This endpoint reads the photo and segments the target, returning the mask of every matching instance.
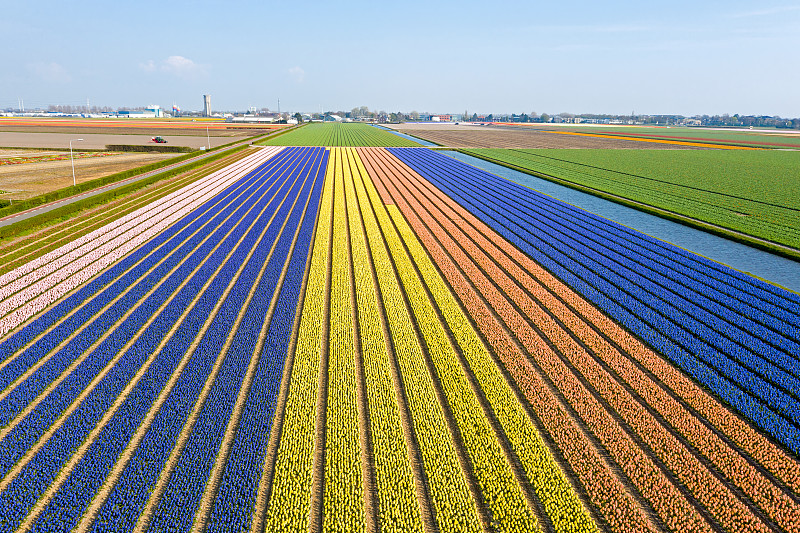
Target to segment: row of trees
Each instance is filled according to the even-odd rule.
[[[730,126],[753,127],[768,127],[800,129],[800,118],[784,118],[777,116],[741,116],[737,114],[732,115],[724,114],[715,116],[703,115],[698,117],[704,125],[715,126]]]
[[[664,125],[698,124],[706,126],[755,127],[767,127],[800,129],[800,118],[783,118],[779,116],[760,116],[733,114],[711,115],[701,115],[690,117],[679,115],[641,115],[583,114],[562,113],[551,115],[544,113],[540,115],[535,112],[516,114],[499,114],[479,115],[465,110],[463,114],[454,116],[456,120],[470,121],[538,123],[586,121],[597,122],[615,122]],[[342,110],[311,114],[314,119],[322,119],[326,116],[334,114],[345,118],[374,120],[384,122],[417,121],[421,115],[418,111],[404,112],[399,111],[387,113],[383,110],[370,110],[368,106],[359,106],[347,111]],[[73,113],[113,113],[117,110],[108,106],[64,105],[49,105],[47,109],[52,112]],[[267,108],[255,109],[249,110],[257,115],[274,114]],[[290,115],[302,122],[301,113],[283,113],[287,119]],[[123,107],[119,110],[141,110],[145,107]]]
[[[335,114],[346,118],[359,119],[363,118],[377,120],[385,119],[390,122],[407,121],[416,121],[425,116],[429,116],[429,113],[421,113],[415,110],[408,112],[397,111],[388,113],[385,111],[370,110],[367,106],[354,107],[350,112],[337,111],[339,112],[325,112],[324,115]],[[476,112],[471,115],[465,110],[462,115],[454,114],[455,120],[472,121],[524,122],[550,122],[551,116],[545,113],[540,116],[535,112],[528,114],[497,115],[493,114],[485,115],[478,115]]]
[[[93,106],[89,107],[85,105],[48,105],[48,112],[71,113],[114,113],[116,110],[108,106]],[[135,109],[144,109],[143,107]],[[126,110],[130,108],[122,108]]]
[[[679,115],[650,115],[584,114],[562,113],[551,115],[547,113],[539,114],[535,112],[516,114],[499,114],[479,115],[466,110],[460,115],[455,115],[456,120],[470,121],[538,123],[559,122],[606,122],[669,125],[696,124],[707,126],[758,127],[768,127],[800,129],[800,118],[783,118],[779,116],[748,116],[736,114],[710,115],[701,115],[690,117]],[[350,112],[335,112],[341,116],[355,119],[364,118],[378,120],[386,120],[391,122],[419,120],[421,115],[418,111],[388,113],[384,111],[372,111],[366,106],[354,107]]]
[[[552,116],[545,113],[538,115],[534,111],[529,114],[493,115],[486,116],[484,120],[488,121],[509,122],[598,122],[649,124],[660,125],[679,125],[686,124],[708,126],[755,127],[768,127],[800,129],[800,118],[783,118],[779,116],[746,116],[737,114],[731,115],[699,115],[691,117],[680,115],[639,115],[583,114],[561,113]],[[471,120],[476,121],[482,119],[473,113]]]

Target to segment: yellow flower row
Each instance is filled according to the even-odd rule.
[[[378,294],[373,281],[372,268],[353,180],[362,178],[355,163],[353,150],[333,149],[337,157],[346,157],[343,168],[353,267],[365,385],[371,430],[379,520],[382,531],[413,532],[422,532],[423,528],[410,459],[404,436],[387,345],[377,303]]]
[[[351,305],[350,268],[350,255],[348,243],[348,227],[344,191],[344,176],[341,151],[333,148],[330,155],[329,171],[325,178],[334,181],[333,235],[330,298],[327,403],[326,407],[325,474],[323,509],[323,531],[363,531],[365,527],[364,498],[361,460],[362,456],[359,427],[358,390],[353,332],[353,311]]]
[[[320,358],[323,327],[326,320],[325,305],[328,257],[334,181],[326,175],[307,285],[286,404],[270,497],[265,518],[265,531],[290,531],[308,533],[313,476],[316,406],[319,386]]]
[[[362,179],[355,180],[356,193],[360,204],[365,227],[395,352],[408,403],[413,428],[419,447],[431,502],[432,510],[441,531],[482,531],[480,519],[458,459],[457,453],[448,430],[445,415],[438,401],[433,381],[427,370],[423,351],[418,341],[405,305],[403,291],[395,275],[381,228],[386,227],[387,215],[382,203],[377,198],[372,184],[359,160],[354,156]],[[380,227],[373,211],[373,207],[381,220]],[[365,191],[365,182],[370,189],[370,195]]]

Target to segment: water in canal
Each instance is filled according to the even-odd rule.
[[[791,290],[800,294],[800,262],[769,253],[740,243],[668,220],[521,172],[455,151],[440,151],[442,153],[469,164],[526,186],[553,197],[682,248]]]

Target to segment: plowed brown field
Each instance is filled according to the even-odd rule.
[[[389,126],[398,131],[410,134],[446,147],[459,148],[513,148],[524,149],[547,148],[586,148],[609,149],[693,149],[689,146],[651,143],[651,142],[571,135],[564,135],[557,132],[511,130],[507,129],[496,129],[492,126],[413,124],[399,124]]]

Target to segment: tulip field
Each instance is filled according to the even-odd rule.
[[[318,125],[287,133],[223,166],[132,208],[101,227],[89,226],[68,243],[60,235],[38,253],[28,247],[12,267],[0,270],[0,531],[255,531],[752,532],[800,532],[800,296],[426,148],[398,146],[404,139],[371,127]]]

